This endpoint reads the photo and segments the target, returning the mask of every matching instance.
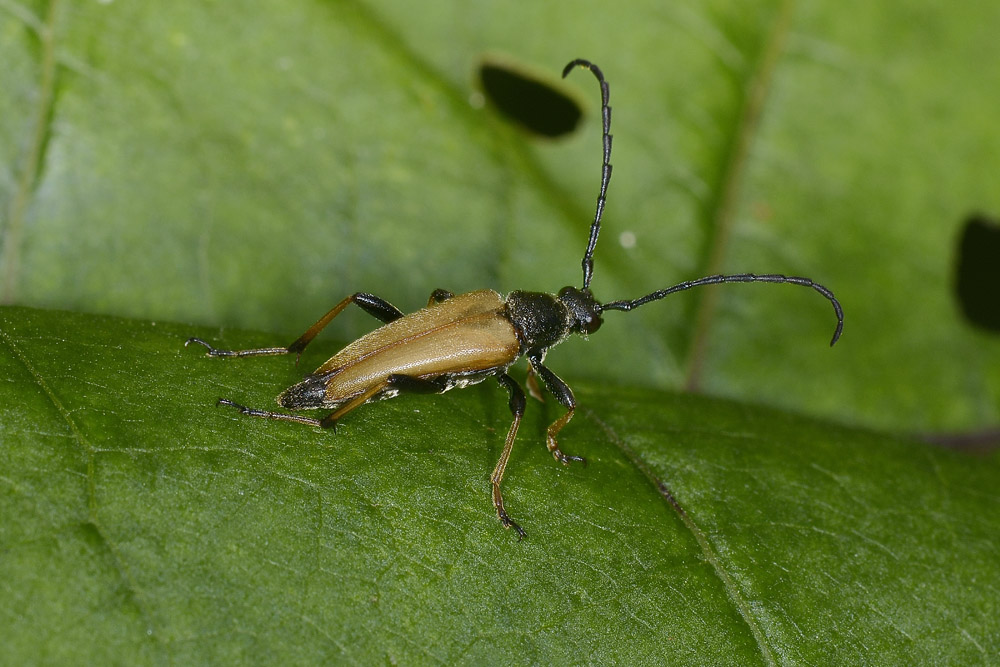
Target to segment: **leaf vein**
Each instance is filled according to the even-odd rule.
[[[10,303],[14,300],[19,270],[22,232],[28,201],[36,186],[51,130],[50,126],[55,94],[56,65],[55,46],[55,24],[58,0],[50,0],[44,21],[30,20],[36,18],[26,11],[14,11],[11,5],[4,4],[6,8],[24,21],[27,26],[33,30],[41,44],[42,59],[37,99],[32,121],[34,127],[14,193],[6,214],[6,223],[2,230],[2,248],[0,252],[0,265],[2,272],[0,279],[0,303]]]
[[[723,272],[722,267],[750,155],[750,149],[757,132],[776,66],[783,51],[786,37],[790,29],[795,2],[791,0],[784,0],[765,38],[762,49],[749,76],[742,100],[742,107],[738,115],[725,153],[720,176],[712,188],[704,213],[707,236],[700,275],[709,275]],[[689,364],[684,385],[690,392],[699,388],[706,359],[708,339],[718,300],[718,290],[709,289],[691,296],[695,301],[695,326],[684,356]]]
[[[599,418],[591,411],[587,410],[588,417],[595,421],[629,460],[654,486],[663,499],[676,511],[685,526],[692,535],[701,549],[703,556],[716,574],[733,604],[753,635],[761,654],[762,659],[769,665],[777,664],[757,616],[753,612],[751,606],[744,598],[736,583],[724,567],[721,559],[712,546],[707,536],[684,509],[665,483],[659,479],[652,469],[609,425]]]
[[[97,496],[95,467],[96,463],[96,449],[92,446],[71,414],[52,388],[5,329],[0,328],[0,338],[13,356],[24,368],[28,374],[67,424],[73,439],[77,441],[86,456],[86,473],[87,487],[88,523],[110,554],[116,570],[127,588],[147,628],[147,632],[159,641],[157,634],[151,631],[153,627],[152,618],[142,593],[123,556],[97,516]]]

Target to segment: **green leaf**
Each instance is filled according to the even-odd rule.
[[[555,289],[579,282],[579,261],[599,179],[598,94],[594,81],[582,71],[559,83],[558,71],[572,57],[585,56],[601,64],[610,81],[616,146],[605,228],[596,256],[595,293],[602,299],[627,298],[706,273],[755,271],[807,275],[831,287],[845,303],[845,336],[834,351],[823,349],[834,325],[827,304],[806,289],[740,285],[686,294],[627,315],[610,314],[599,347],[573,342],[552,356],[558,367],[594,382],[707,390],[852,422],[912,432],[993,427],[1000,421],[1000,342],[965,324],[951,295],[954,242],[969,212],[1000,213],[1000,142],[994,112],[1000,105],[999,5],[991,0],[964,2],[696,2],[454,4],[420,7],[399,0],[284,3],[249,0],[240,3],[28,2],[0,1],[0,234],[0,296],[9,303],[297,333],[335,301],[359,289],[378,293],[408,312],[424,302],[432,289]],[[566,141],[540,141],[519,131],[477,100],[476,67],[499,56],[549,78],[581,102],[589,119]],[[334,325],[338,337],[350,340],[369,325],[353,313]]]
[[[531,401],[503,487],[508,510],[529,533],[523,542],[503,530],[491,507],[488,481],[510,420],[503,391],[491,382],[443,396],[407,396],[360,408],[343,420],[336,433],[242,416],[213,404],[220,395],[267,408],[280,390],[320,363],[331,346],[307,350],[298,369],[291,358],[212,359],[182,344],[190,334],[233,347],[275,344],[274,336],[20,308],[2,308],[0,317],[0,569],[0,638],[5,661],[103,664],[257,662],[452,663],[799,664],[964,664],[989,663],[1000,651],[996,556],[998,457],[976,458],[762,408],[706,398],[569,380],[581,408],[560,439],[565,451],[587,457],[587,466],[560,467],[544,449],[544,426],[562,413],[555,404]]]

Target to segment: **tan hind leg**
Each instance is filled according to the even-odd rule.
[[[509,406],[514,418],[507,435],[501,455],[491,476],[492,493],[493,501],[498,517],[505,528],[512,528],[518,533],[519,539],[523,539],[526,535],[525,531],[509,517],[504,507],[500,486],[511,452],[512,448],[525,408],[526,403],[524,394],[519,385],[507,374],[503,373],[497,376],[499,383],[507,389],[509,394]]]
[[[381,392],[394,389],[402,393],[442,393],[446,385],[442,379],[424,379],[398,374],[394,374],[381,381],[374,384],[360,394],[350,399],[327,416],[321,419],[292,414],[250,408],[226,399],[219,398],[218,404],[236,407],[242,414],[276,420],[287,421],[325,428],[335,428],[337,421],[350,412],[372,399]]]
[[[355,303],[366,312],[383,322],[388,323],[403,316],[403,313],[383,299],[370,294],[359,292],[345,298],[323,316],[295,341],[286,347],[275,347],[240,350],[223,350],[215,348],[201,338],[191,337],[185,343],[185,347],[192,343],[200,344],[207,348],[207,355],[213,357],[244,357],[281,355],[291,353],[301,353],[305,348],[325,327],[351,303]]]

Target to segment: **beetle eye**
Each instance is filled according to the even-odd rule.
[[[584,316],[577,316],[574,323],[574,327],[575,331],[585,336],[595,332],[601,327],[603,320],[599,315],[592,313],[585,313]]]
[[[581,290],[568,285],[559,291],[558,297],[568,310],[571,317],[573,330],[578,333],[586,335],[597,331],[603,322],[600,313],[600,307],[588,289]]]

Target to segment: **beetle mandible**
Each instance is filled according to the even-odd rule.
[[[611,149],[609,87],[598,65],[576,58],[563,69],[564,78],[576,67],[588,68],[600,83],[601,95],[603,157],[599,196],[582,263],[583,287],[564,286],[557,294],[514,291],[505,296],[488,289],[457,295],[442,289],[433,291],[425,308],[407,315],[383,299],[363,291],[344,298],[289,346],[241,350],[221,350],[196,337],[187,341],[205,346],[210,357],[244,357],[301,353],[323,328],[352,303],[385,324],[351,343],[277,398],[277,402],[287,410],[332,409],[326,417],[317,418],[250,408],[221,397],[217,404],[232,406],[243,414],[328,428],[362,404],[407,393],[442,393],[452,388],[470,386],[493,376],[507,392],[513,420],[491,478],[493,504],[504,527],[514,529],[521,540],[526,533],[506,512],[500,487],[526,404],[525,393],[506,370],[522,356],[528,357],[530,384],[534,375],[567,411],[547,428],[547,449],[563,465],[583,458],[562,453],[556,437],[573,416],[577,405],[571,388],[543,363],[548,350],[573,334],[589,335],[598,330],[606,311],[628,311],[677,292],[704,285],[743,282],[785,283],[813,288],[832,303],[838,321],[830,345],[836,343],[843,330],[843,310],[831,290],[807,278],[774,274],[749,274],[713,275],[677,284],[634,299],[600,303],[592,294],[593,255],[600,229],[612,168],[610,162]]]

